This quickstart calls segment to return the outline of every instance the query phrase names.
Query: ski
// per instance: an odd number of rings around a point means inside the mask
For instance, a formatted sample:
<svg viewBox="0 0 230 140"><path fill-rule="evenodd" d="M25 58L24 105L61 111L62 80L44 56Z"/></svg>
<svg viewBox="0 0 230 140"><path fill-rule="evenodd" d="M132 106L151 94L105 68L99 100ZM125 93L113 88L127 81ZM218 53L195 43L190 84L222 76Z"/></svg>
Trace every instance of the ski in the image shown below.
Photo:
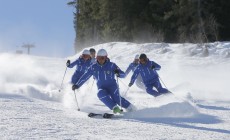
<svg viewBox="0 0 230 140"><path fill-rule="evenodd" d="M103 114L97 113L90 113L89 112L88 117L92 118L97 117L107 118L108 119L114 117L114 114L106 113L101 113Z"/></svg>

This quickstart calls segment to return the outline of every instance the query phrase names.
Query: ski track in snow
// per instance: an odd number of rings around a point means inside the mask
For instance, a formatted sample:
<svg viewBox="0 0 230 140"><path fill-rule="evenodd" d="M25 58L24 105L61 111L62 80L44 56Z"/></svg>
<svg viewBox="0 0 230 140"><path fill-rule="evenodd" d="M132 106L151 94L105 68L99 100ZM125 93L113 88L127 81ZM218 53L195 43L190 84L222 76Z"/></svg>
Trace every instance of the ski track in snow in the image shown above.
<svg viewBox="0 0 230 140"><path fill-rule="evenodd" d="M170 44L162 43L150 44L118 43L115 42L111 43L103 44L93 47L97 50L104 47L108 52L111 61L116 62L121 69L125 70L128 65L133 59L135 55L144 52L150 59L155 61L161 65L162 69L158 72L161 78L166 85L175 95L164 95L154 98L135 86L129 89L125 97L137 107L137 111L130 113L125 113L123 117L119 117L112 119L88 118L88 112L94 112L98 113L111 112L99 100L96 95L97 91L96 85L92 78L76 92L76 95L81 111L77 111L76 101L69 81L75 69L68 69L61 92L59 91L65 68L65 63L67 59L39 57L35 56L4 54L0 54L0 64L6 68L0 70L0 102L1 110L0 135L1 139L101 139L189 139L229 139L230 135L230 98L228 87L230 77L229 73L230 67L229 59L227 53L229 50L229 43L221 42L211 43L209 49L209 56L205 56L203 49L195 44ZM131 75L131 74L125 79L119 79L119 84L121 95L125 94ZM67 58L73 60L80 54Z"/></svg>

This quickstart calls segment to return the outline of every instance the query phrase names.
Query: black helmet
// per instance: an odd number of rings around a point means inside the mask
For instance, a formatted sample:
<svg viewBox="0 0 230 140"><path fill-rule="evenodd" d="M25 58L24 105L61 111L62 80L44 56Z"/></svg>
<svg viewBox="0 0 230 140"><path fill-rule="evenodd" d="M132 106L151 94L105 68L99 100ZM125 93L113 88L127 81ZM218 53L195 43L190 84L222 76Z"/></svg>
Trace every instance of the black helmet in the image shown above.
<svg viewBox="0 0 230 140"><path fill-rule="evenodd" d="M147 57L146 54L142 53L144 54L140 54L139 59L145 59L146 61Z"/></svg>
<svg viewBox="0 0 230 140"><path fill-rule="evenodd" d="M95 53L96 52L94 48L90 48L90 50L88 50L92 53Z"/></svg>

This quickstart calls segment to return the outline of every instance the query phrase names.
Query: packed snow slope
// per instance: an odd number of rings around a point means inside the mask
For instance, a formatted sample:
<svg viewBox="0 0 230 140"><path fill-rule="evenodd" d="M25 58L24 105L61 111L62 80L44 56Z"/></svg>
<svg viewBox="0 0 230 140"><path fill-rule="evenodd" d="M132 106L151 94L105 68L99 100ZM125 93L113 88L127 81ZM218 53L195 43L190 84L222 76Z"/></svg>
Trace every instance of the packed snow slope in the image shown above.
<svg viewBox="0 0 230 140"><path fill-rule="evenodd" d="M230 94L229 90L230 76L230 42L217 42L203 45L191 44L177 44L155 43L138 44L123 42L112 42L110 43L102 44L92 47L98 50L102 48L107 50L109 59L115 63L124 71L133 60L136 54L146 53L149 59L155 61L163 67L158 71L162 85L172 91L174 95L163 95L156 98L148 94L143 90L138 88L134 85L128 89L128 85L132 73L128 75L125 79L118 79L121 95L127 99L137 107L137 111L125 114L112 119L88 118L87 113L92 112L98 113L111 112L108 108L101 103L97 97L97 88L94 80L91 77L79 90L75 91L76 99L74 93L71 89L70 80L75 69L66 69L65 63L68 58L72 61L78 58L81 52L65 59L0 53L0 107L0 133L0 139L110 139L179 139L198 139L202 140L207 139L224 140L230 138ZM78 111L78 105L81 111Z"/></svg>

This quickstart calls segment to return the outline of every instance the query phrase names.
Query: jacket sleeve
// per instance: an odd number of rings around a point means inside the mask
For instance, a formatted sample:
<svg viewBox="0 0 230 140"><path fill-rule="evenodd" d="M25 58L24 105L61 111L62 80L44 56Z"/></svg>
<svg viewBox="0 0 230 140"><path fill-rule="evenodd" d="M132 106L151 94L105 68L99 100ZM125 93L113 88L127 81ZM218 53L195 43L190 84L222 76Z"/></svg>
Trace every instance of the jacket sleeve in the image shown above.
<svg viewBox="0 0 230 140"><path fill-rule="evenodd" d="M78 59L73 62L69 64L71 65L68 66L68 68L72 68L76 65L79 64L80 60Z"/></svg>
<svg viewBox="0 0 230 140"><path fill-rule="evenodd" d="M119 76L120 74L119 78L125 78L125 74L114 62L115 69L114 67L114 72L116 69L119 70Z"/></svg>
<svg viewBox="0 0 230 140"><path fill-rule="evenodd" d="M93 70L92 66L90 67L89 67L87 71L83 74L76 84L77 86L81 87L93 74Z"/></svg>
<svg viewBox="0 0 230 140"><path fill-rule="evenodd" d="M137 67L134 71L133 75L132 75L130 83L132 83L133 84L138 76L139 74L139 67Z"/></svg>
<svg viewBox="0 0 230 140"><path fill-rule="evenodd" d="M125 78L127 76L132 69L132 65L130 64L126 70L125 73Z"/></svg>
<svg viewBox="0 0 230 140"><path fill-rule="evenodd" d="M153 63L151 63L155 68L153 69L157 70L160 70L161 68L161 66L155 62L154 61L150 61Z"/></svg>

